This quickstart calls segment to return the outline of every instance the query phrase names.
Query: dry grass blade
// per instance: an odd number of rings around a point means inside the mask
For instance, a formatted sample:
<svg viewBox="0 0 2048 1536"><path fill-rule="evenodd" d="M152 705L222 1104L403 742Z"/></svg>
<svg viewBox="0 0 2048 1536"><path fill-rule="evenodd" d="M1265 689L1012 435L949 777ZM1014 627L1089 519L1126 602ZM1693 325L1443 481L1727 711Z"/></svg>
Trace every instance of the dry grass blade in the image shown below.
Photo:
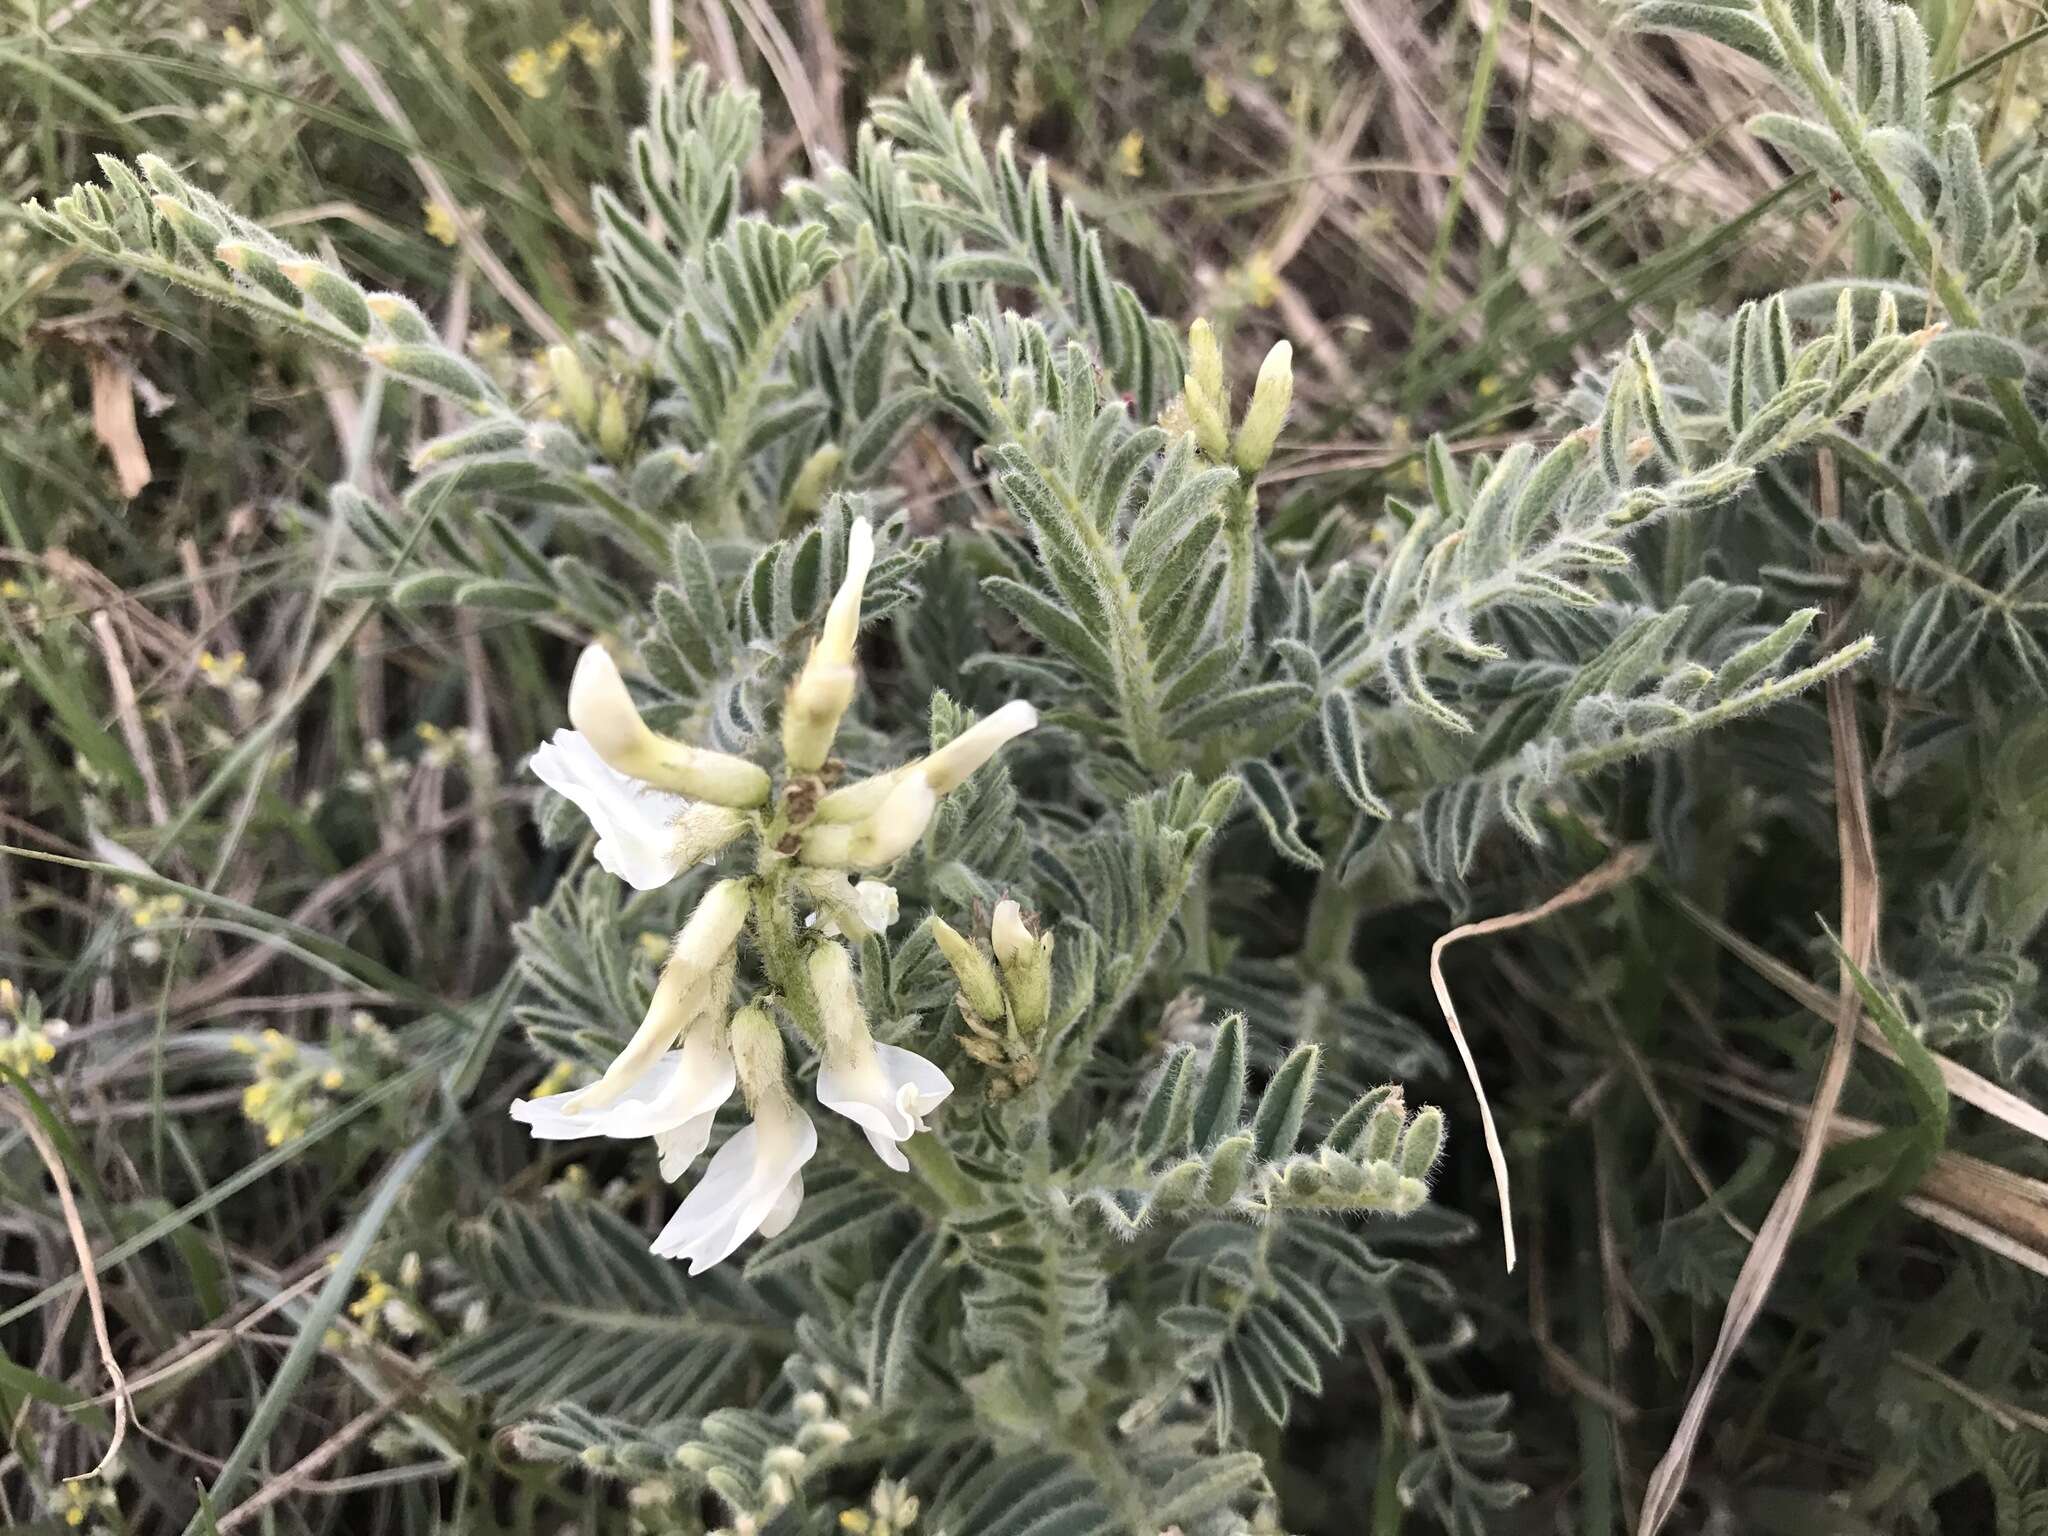
<svg viewBox="0 0 2048 1536"><path fill-rule="evenodd" d="M153 472L137 426L132 372L125 365L106 352L95 353L91 365L92 424L95 434L112 459L123 498L131 500L153 479Z"/></svg>
<svg viewBox="0 0 2048 1536"><path fill-rule="evenodd" d="M1485 1090L1442 971L1442 957L1450 945L1464 939L1507 931L1538 922L1556 912L1589 900L1640 872L1650 860L1650 849L1645 845L1631 845L1539 906L1459 926L1437 938L1430 951L1430 978L1437 1001L1478 1103L1484 1136L1500 1203L1505 1265L1512 1272L1516 1261L1509 1179L1505 1154Z"/></svg>
<svg viewBox="0 0 2048 1536"><path fill-rule="evenodd" d="M1803 976L1674 891L1670 895L1678 909L1738 957L1757 974L1815 1013L1824 1017L1833 1013L1833 1002L1824 991ZM1969 1067L1929 1049L1949 1093L2038 1140L2048 1141L2048 1113ZM1864 1016L1859 1019L1859 1042L1895 1062L1898 1057L1875 1024Z"/></svg>
<svg viewBox="0 0 2048 1536"><path fill-rule="evenodd" d="M114 1353L97 1274L97 1267L64 1164L33 1112L12 1095L6 1103L48 1171L59 1200L67 1231L80 1266L80 1277L97 1346L112 1386L113 1430L104 1454L95 1466L67 1481L91 1479L115 1462L125 1438L130 1417L130 1388Z"/></svg>
<svg viewBox="0 0 2048 1536"><path fill-rule="evenodd" d="M1832 1044L1815 1091L1804 1136L1792 1172L1779 1191L1737 1277L1714 1349L1694 1389L1673 1439L1648 1481L1638 1525L1639 1536L1655 1536L1677 1505L1716 1390L1767 1298L1815 1181L1831 1122L1845 1084L1863 1011L1854 975L1870 968L1876 949L1881 902L1878 868L1866 794L1867 775L1851 683L1839 672L1826 683L1826 694L1834 772L1841 879L1841 963ZM1817 456L1823 519L1838 516L1838 487L1831 453Z"/></svg>
<svg viewBox="0 0 2048 1536"><path fill-rule="evenodd" d="M2019 1174L1986 1160L1945 1148L1904 1203L1910 1211L2037 1273L2048 1274L2048 1183ZM1714 1076L1702 1080L1719 1093L1771 1109L1803 1124L1811 1119L1807 1107L1733 1077ZM1837 1113L1826 1128L1830 1146L1881 1134L1883 1125Z"/></svg>

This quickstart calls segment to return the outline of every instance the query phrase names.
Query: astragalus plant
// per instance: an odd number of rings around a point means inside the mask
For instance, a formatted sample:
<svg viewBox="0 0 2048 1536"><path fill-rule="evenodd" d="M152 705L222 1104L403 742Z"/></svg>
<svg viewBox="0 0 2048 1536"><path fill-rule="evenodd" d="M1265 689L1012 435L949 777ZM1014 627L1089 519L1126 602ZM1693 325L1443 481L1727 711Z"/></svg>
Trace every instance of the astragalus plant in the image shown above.
<svg viewBox="0 0 2048 1536"><path fill-rule="evenodd" d="M849 163L745 207L759 103L690 72L631 137L632 186L594 196L604 316L514 363L452 346L423 311L287 244L157 158L121 163L35 217L56 238L239 307L439 400L445 426L395 468L336 485L316 512L326 596L524 629L563 682L530 760L539 835L556 854L504 989L396 1029L399 1052L449 1069L421 1088L437 1166L343 1257L386 1255L361 1309L435 1386L380 1443L470 1469L454 1496L479 1520L509 1479L528 1523L679 1532L943 1532L973 1536L1280 1532L1322 1464L1286 1433L1342 1370L1341 1453L1376 1468L1375 1528L1534 1529L1558 1429L1486 1356L1508 1324L1443 1275L1441 1250L1501 1213L1431 1202L1447 1131L1399 1082L1447 1066L1413 980L1368 979L1391 912L1422 910L1397 952L1409 973L1485 867L1495 893L1554 889L1635 843L1710 906L1763 836L1829 842L1827 725L1815 684L1883 734L1882 774L1935 773L2008 689L2041 683L2041 434L2024 381L2036 301L2032 162L1984 168L1911 27L1854 9L1822 18L1659 3L1646 22L1698 24L1787 69L1833 125L1766 124L1876 217L1866 272L1632 342L1497 453L1424 452L1412 495L1366 508L1281 502L1260 478L1290 428L1292 356L1281 342L1239 389L1217 336L1149 314L1071 203L917 72L869 114ZM2014 1073L2033 1061L2013 958L2003 1006L1941 980L2026 942L2037 919L1959 851L1924 974L1896 974L1895 1050L1961 1038ZM1568 1128L1560 1110L1505 1153L1527 1168ZM1365 1530L1364 1509L1311 1516L1319 1530Z"/></svg>

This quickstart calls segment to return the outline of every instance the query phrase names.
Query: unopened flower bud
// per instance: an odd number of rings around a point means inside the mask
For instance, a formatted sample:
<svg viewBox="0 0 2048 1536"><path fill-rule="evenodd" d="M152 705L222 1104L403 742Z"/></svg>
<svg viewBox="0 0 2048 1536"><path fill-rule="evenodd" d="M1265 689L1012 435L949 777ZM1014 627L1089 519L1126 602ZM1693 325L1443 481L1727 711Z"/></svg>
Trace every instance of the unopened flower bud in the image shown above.
<svg viewBox="0 0 2048 1536"><path fill-rule="evenodd" d="M1238 467L1247 474L1254 474L1263 469L1270 458L1291 406L1293 391L1290 343L1282 339L1270 350L1260 369L1251 402L1239 427L1234 447L1234 458Z"/></svg>
<svg viewBox="0 0 2048 1536"><path fill-rule="evenodd" d="M991 942L1002 971L1015 1023L1026 1036L1035 1035L1044 1028L1050 1009L1052 934L1034 935L1024 920L1018 902L1007 900L997 903L992 922Z"/></svg>
<svg viewBox="0 0 2048 1536"><path fill-rule="evenodd" d="M974 1013L984 1019L998 1019L1003 1015L1004 993L994 967L978 946L936 916L931 916L926 925L959 982L961 998Z"/></svg>
<svg viewBox="0 0 2048 1536"><path fill-rule="evenodd" d="M628 420L627 403L623 391L615 387L606 387L599 400L595 435L601 450L610 460L619 461L624 457L632 436L632 423Z"/></svg>
<svg viewBox="0 0 2048 1536"><path fill-rule="evenodd" d="M1183 403L1189 423L1203 452L1219 463L1229 455L1226 396L1221 353L1207 319L1197 319L1190 329L1190 365L1184 381Z"/></svg>
<svg viewBox="0 0 2048 1536"><path fill-rule="evenodd" d="M919 842L935 810L938 790L920 775L909 775L893 789L872 817L855 827L848 860L856 867L877 868L890 864Z"/></svg>
<svg viewBox="0 0 2048 1536"><path fill-rule="evenodd" d="M598 413L597 397L588 374L574 349L567 345L557 344L548 349L546 355L549 370L564 417L586 433L594 432Z"/></svg>
<svg viewBox="0 0 2048 1536"><path fill-rule="evenodd" d="M910 765L887 773L875 775L831 792L819 800L811 819L813 824L847 824L860 822L873 815L890 793L918 765Z"/></svg>
<svg viewBox="0 0 2048 1536"><path fill-rule="evenodd" d="M1039 722L1035 708L1024 700L1014 700L977 722L917 765L923 778L938 794L950 791L990 759L1008 741L1035 728Z"/></svg>
<svg viewBox="0 0 2048 1536"><path fill-rule="evenodd" d="M696 748L653 732L644 723L614 662L602 646L593 643L583 651L571 682L569 719L605 762L618 771L656 787L725 806L755 806L767 800L770 779L763 769L738 757Z"/></svg>
<svg viewBox="0 0 2048 1536"><path fill-rule="evenodd" d="M785 499L786 512L798 516L813 514L819 509L842 461L842 451L836 443L827 442L815 449L800 468Z"/></svg>
<svg viewBox="0 0 2048 1536"><path fill-rule="evenodd" d="M852 698L856 679L854 653L865 581L873 560L872 529L865 517L853 522L847 539L847 570L829 606L819 635L804 666L786 696L783 720L784 751L791 770L802 773L814 772L827 758L841 718Z"/></svg>

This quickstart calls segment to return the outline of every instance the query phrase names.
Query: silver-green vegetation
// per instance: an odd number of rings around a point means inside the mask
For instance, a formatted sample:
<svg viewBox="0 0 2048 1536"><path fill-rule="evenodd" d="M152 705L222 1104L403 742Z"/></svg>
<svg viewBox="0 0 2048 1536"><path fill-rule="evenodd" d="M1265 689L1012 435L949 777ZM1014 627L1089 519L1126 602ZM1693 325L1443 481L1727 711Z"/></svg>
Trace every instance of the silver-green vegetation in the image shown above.
<svg viewBox="0 0 2048 1536"><path fill-rule="evenodd" d="M654 975L643 940L672 930L704 879L636 896L580 857L581 819L545 795L537 819L561 873L517 930L518 967L476 1004L412 999L401 974L368 977L416 1015L397 1050L434 1158L389 1232L365 1231L301 1327L332 1324L373 1240L435 1384L383 1430L395 1454L446 1462L467 1520L487 1520L491 1461L569 1464L594 1502L514 1469L515 1501L675 1532L900 1529L1006 1536L1332 1530L1613 1528L1615 1470L1606 1414L1676 1401L1689 1357L1667 1301L1719 1312L1774 1167L1763 1139L1720 1189L1687 1181L1658 1142L1664 1207L1649 1259L1605 1323L1512 1370L1496 1351L1522 1299L1445 1266L1489 1219L1462 1099L1460 1200L1432 1197L1447 1121L1389 1079L1450 1080L1419 990L1368 979L1376 960L1413 971L1428 938L1488 891L1552 890L1629 841L1654 848L1657 890L1527 958L1521 979L1585 1104L1556 1097L1532 1035L1505 1063L1527 1245L1597 1294L1621 1137L1663 1100L1623 1095L1619 1016L1686 1031L1724 977L1681 911L1727 911L1762 879L1812 893L1794 928L1820 977L1835 855L1823 680L1847 679L1881 799L1880 865L1898 869L1878 1002L1909 1069L1933 1046L2031 1094L2048 1074L2026 952L2048 907L2040 697L2048 679L2048 449L2035 393L2043 168L2031 139L1988 162L1951 81L1962 24L1927 26L1905 6L1645 3L1644 28L1697 30L1766 63L1804 106L1753 125L1850 204L1855 274L1704 315L1608 356L1507 447L1462 458L1438 439L1364 532L1352 508L1286 507L1260 481L1287 403L1284 352L1237 407L1213 338L1150 314L1075 206L919 72L870 111L847 164L749 209L742 174L763 132L757 99L688 73L631 136L632 183L594 196L603 321L553 346L531 397L444 339L422 310L286 243L156 157L120 162L31 217L55 239L246 311L443 403L408 476L357 474L301 510L335 613L529 629L542 656L602 633L638 657L650 721L740 754L765 750L860 513L881 529L862 642L872 687L840 739L850 773L890 767L1011 696L1034 700L1047 724L951 797L894 874L906 919L861 952L866 1007L880 1034L945 1061L957 1087L911 1176L890 1175L842 1128L828 1128L795 1224L697 1280L645 1251L668 1196L637 1157L535 1167L511 1128L463 1110L601 1066L641 1015ZM1894 1127L1828 1164L1814 1208L1840 1242L1796 1255L1774 1334L1811 1436L1899 1470L1856 1495L1867 1528L1933 1520L1942 1490L1981 1476L2007 1530L2040 1530L2039 1447L1969 1402L2039 1399L2038 1284L1959 1242L1918 1283L1950 1307L1822 1332L1828 1297L1855 1296L1855 1262L1905 1267L1897 1203L1944 1148L1946 1103L1883 1062L1857 1080L1857 1112ZM1017 897L1058 941L1044 1017L990 1019L962 999L926 915L985 943L989 908ZM1771 1456L1732 1445L1701 1496L1751 1529L1809 1529L1825 1489L1784 1467L1776 1516L1734 1474ZM1757 994L1725 1006L1780 1052L1789 1093L1821 1035ZM138 888L270 932L207 891L137 874ZM1899 1391L1902 1369L1949 1360L1954 1390ZM251 1426L274 1425L303 1359L295 1347ZM238 1443L211 1496L235 1497L261 1435ZM293 925L274 931L317 964L348 965ZM1318 1477L1356 1493L1348 1512L1303 1490ZM1977 1149L2040 1161L1995 1132Z"/></svg>

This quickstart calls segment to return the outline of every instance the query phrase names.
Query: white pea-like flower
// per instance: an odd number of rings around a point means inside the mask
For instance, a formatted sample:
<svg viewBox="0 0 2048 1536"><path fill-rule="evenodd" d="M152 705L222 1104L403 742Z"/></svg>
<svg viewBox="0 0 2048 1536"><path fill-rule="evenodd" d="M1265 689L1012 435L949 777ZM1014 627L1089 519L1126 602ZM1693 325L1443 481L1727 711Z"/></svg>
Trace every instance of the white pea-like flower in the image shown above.
<svg viewBox="0 0 2048 1536"><path fill-rule="evenodd" d="M751 807L765 802L771 785L767 772L744 758L699 748L656 733L645 724L614 661L602 645L592 644L583 650L572 678L568 709L571 723L604 762L623 774L663 790L724 806Z"/></svg>
<svg viewBox="0 0 2048 1536"><path fill-rule="evenodd" d="M903 767L824 796L801 842L801 858L814 866L881 869L915 847L929 825L939 799L986 763L1004 744L1038 725L1038 713L1028 701L1012 700L929 755Z"/></svg>
<svg viewBox="0 0 2048 1536"><path fill-rule="evenodd" d="M656 1141L663 1178L674 1180L682 1174L707 1145L717 1110L730 1098L737 1078L723 1022L705 1019L688 1030L681 1049L668 1051L609 1105L579 1114L565 1102L569 1095L514 1101L510 1113L538 1139L557 1140L603 1136L618 1139L651 1138Z"/></svg>
<svg viewBox="0 0 2048 1536"><path fill-rule="evenodd" d="M941 794L951 790L984 764L1007 742L1035 728L1040 721L1036 710L1027 700L1013 700L976 722L915 766L934 791Z"/></svg>
<svg viewBox="0 0 2048 1536"><path fill-rule="evenodd" d="M896 1171L908 1171L909 1164L900 1144L927 1127L923 1120L952 1093L952 1084L938 1067L913 1051L875 1042L868 1029L845 948L833 942L815 947L807 963L826 1038L817 1084L819 1103L859 1125L879 1159Z"/></svg>
<svg viewBox="0 0 2048 1536"><path fill-rule="evenodd" d="M803 870L798 877L805 895L815 904L816 910L807 921L825 938L844 936L857 941L885 933L899 917L900 901L896 888L882 881L869 879L853 882L841 871L834 869Z"/></svg>
<svg viewBox="0 0 2048 1536"><path fill-rule="evenodd" d="M802 1169L816 1152L816 1127L790 1095L784 1073L783 1048L778 1030L759 1008L749 1006L733 1017L731 1042L739 1079L754 1120L727 1140L651 1246L657 1256L687 1260L693 1276L726 1259L753 1233L772 1237L788 1227L803 1197Z"/></svg>
<svg viewBox="0 0 2048 1536"><path fill-rule="evenodd" d="M752 891L746 880L732 879L713 884L678 934L640 1028L595 1084L561 1098L560 1111L574 1117L607 1108L620 1100L644 1078L674 1043L701 1018L721 1018L731 989L735 946L750 909Z"/></svg>
<svg viewBox="0 0 2048 1536"><path fill-rule="evenodd" d="M746 830L746 814L726 806L692 801L641 782L609 766L580 732L560 729L531 756L530 767L538 779L577 805L598 835L594 856L601 867L638 890L658 889L686 869L714 855Z"/></svg>
<svg viewBox="0 0 2048 1536"><path fill-rule="evenodd" d="M819 636L786 696L782 725L785 756L792 771L814 773L827 759L840 721L853 696L856 681L855 652L864 587L874 556L872 527L864 516L850 526L846 548L847 568L841 584L828 607Z"/></svg>

